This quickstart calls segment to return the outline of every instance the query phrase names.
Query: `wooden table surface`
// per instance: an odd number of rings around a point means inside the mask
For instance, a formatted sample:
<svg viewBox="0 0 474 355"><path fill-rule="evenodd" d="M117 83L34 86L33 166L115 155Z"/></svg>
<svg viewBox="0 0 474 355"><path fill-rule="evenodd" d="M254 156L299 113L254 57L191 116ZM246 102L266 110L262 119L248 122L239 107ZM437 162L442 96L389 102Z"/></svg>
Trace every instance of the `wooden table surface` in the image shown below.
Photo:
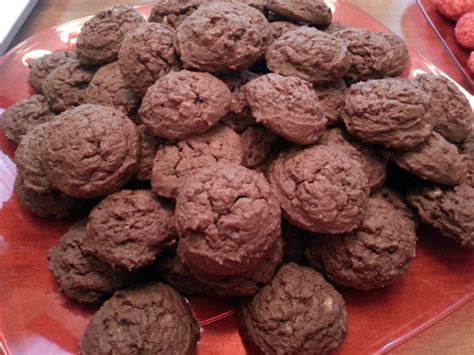
<svg viewBox="0 0 474 355"><path fill-rule="evenodd" d="M460 72L456 70L454 65L418 9L415 0L351 0L351 2L360 7L377 19L394 32L404 38L410 46L414 48L437 66L448 73L457 81L463 85L467 86ZM451 355L474 354L474 302L471 302L434 326L393 350L389 354L438 355ZM119 0L39 0L38 4L14 40L12 47L35 33L55 25L80 17L92 14L108 6L124 2ZM133 4L146 3L150 0L129 0L125 2Z"/></svg>

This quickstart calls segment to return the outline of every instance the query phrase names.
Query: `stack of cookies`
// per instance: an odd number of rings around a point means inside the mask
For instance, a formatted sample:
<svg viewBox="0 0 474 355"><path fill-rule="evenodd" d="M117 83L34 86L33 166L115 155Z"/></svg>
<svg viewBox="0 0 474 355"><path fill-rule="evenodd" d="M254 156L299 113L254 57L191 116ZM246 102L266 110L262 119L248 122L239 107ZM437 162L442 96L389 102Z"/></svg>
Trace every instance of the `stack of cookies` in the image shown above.
<svg viewBox="0 0 474 355"><path fill-rule="evenodd" d="M332 23L332 13L322 0L236 0L218 1L202 0L170 1L157 1L147 21L131 6L119 5L103 10L87 21L78 37L76 51L55 52L30 62L30 84L38 93L6 109L1 123L7 137L19 145L14 156L19 171L15 184L16 197L26 209L40 217L80 217L48 255L49 267L64 294L78 302L102 304L87 328L80 345L82 354L191 354L199 337L199 328L182 296L199 294L245 296L240 313L243 335L265 354L328 353L342 344L347 332L347 317L343 298L334 287L344 286L366 291L385 287L403 278L415 257L417 229L424 222L461 246L474 248L474 144L472 106L459 89L445 77L423 74L412 80L397 77L410 67L408 48L398 36Z"/></svg>

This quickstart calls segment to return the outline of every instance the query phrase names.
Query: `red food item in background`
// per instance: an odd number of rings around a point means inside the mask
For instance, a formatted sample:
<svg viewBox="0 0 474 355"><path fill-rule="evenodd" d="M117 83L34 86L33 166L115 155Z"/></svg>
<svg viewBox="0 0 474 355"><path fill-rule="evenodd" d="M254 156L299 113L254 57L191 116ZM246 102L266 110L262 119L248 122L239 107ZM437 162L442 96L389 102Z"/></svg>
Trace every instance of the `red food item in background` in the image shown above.
<svg viewBox="0 0 474 355"><path fill-rule="evenodd" d="M469 70L472 75L474 75L474 51L472 51L468 59L467 64Z"/></svg>
<svg viewBox="0 0 474 355"><path fill-rule="evenodd" d="M441 14L450 19L456 21L462 16L466 13L474 11L474 0L437 0L437 7Z"/></svg>
<svg viewBox="0 0 474 355"><path fill-rule="evenodd" d="M456 25L455 30L455 36L458 43L462 46L470 50L474 50L474 12L470 12L463 15L459 20Z"/></svg>

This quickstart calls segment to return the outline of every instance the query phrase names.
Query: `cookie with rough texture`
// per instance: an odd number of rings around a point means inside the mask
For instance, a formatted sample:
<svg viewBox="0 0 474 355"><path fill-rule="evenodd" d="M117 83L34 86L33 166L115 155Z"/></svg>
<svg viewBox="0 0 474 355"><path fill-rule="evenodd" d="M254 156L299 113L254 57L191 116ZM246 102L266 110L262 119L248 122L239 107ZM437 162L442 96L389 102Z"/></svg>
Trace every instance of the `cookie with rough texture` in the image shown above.
<svg viewBox="0 0 474 355"><path fill-rule="evenodd" d="M130 180L136 172L140 150L140 137L137 129L131 120L120 111L109 107L88 104L66 111L48 125L44 132L41 150L44 168L49 179L56 188L69 195L79 198L91 198L106 195L118 190Z"/></svg>
<svg viewBox="0 0 474 355"><path fill-rule="evenodd" d="M371 192L373 192L382 187L385 182L387 175L387 161L376 153L374 147L359 142L351 138L343 129L336 127L327 131L321 140L321 144L333 145L340 149L350 157L356 160L361 164L362 168L366 175L368 180Z"/></svg>
<svg viewBox="0 0 474 355"><path fill-rule="evenodd" d="M472 128L474 116L472 112L472 108L468 100L455 84L448 79L440 75L434 75L424 74L416 77L415 82L418 83L420 89L428 93L429 97L429 108L431 112L430 121L433 125L435 131L439 132L448 141L456 143L461 142L469 136Z"/></svg>
<svg viewBox="0 0 474 355"><path fill-rule="evenodd" d="M363 217L369 194L369 187L366 175L362 168L361 164L336 147L320 145L302 149L294 149L282 152L278 158L272 162L267 172L267 176L279 199L284 216L289 223L305 230L318 233L329 233L333 234L348 232L356 228L360 223Z"/></svg>
<svg viewBox="0 0 474 355"><path fill-rule="evenodd" d="M309 248L314 250L318 255L322 268L331 280L340 285L363 290L369 290L384 287L398 280L404 276L415 256L417 240L414 223L405 213L393 206L390 202L379 196L370 197L361 225L357 229L350 233L339 235L324 235L319 238L309 239Z"/></svg>
<svg viewBox="0 0 474 355"><path fill-rule="evenodd" d="M288 140L298 144L310 144L314 143L320 139L324 132L326 127L326 120L323 116L315 93L310 83L299 78L295 77L287 77L277 74L268 74L259 77L246 84L245 89L246 96L253 115L257 123L261 123L270 130L280 136Z"/></svg>
<svg viewBox="0 0 474 355"><path fill-rule="evenodd" d="M245 333L261 352L267 354L326 354L340 346L347 334L347 318L344 300L338 292L327 282L321 274L312 269L291 263L281 267L271 282L261 290L255 297L242 307L240 317Z"/></svg>
<svg viewBox="0 0 474 355"><path fill-rule="evenodd" d="M285 21L277 21L273 22L270 22L270 26L272 31L273 41L277 40L278 39L284 34L289 31L294 30L299 28L300 26L291 22Z"/></svg>
<svg viewBox="0 0 474 355"><path fill-rule="evenodd" d="M140 99L129 86L121 72L119 64L115 62L101 67L94 75L85 92L85 102L100 105L113 107L120 110L130 116L136 113L137 110L140 103Z"/></svg>
<svg viewBox="0 0 474 355"><path fill-rule="evenodd" d="M111 295L118 289L124 286L130 279L130 274L125 271L114 270L108 265L89 255L84 251L84 247L86 232L86 220L83 220L71 226L67 232L63 235L59 241L48 253L48 269L51 271L59 285L60 289L69 297L82 303L95 303L101 301L106 297Z"/></svg>
<svg viewBox="0 0 474 355"><path fill-rule="evenodd" d="M392 149L410 150L428 139L433 128L432 123L433 115L429 106L428 97L423 91L415 86L413 82L405 79L382 79L380 80L371 80L352 85L346 93L344 108L342 112L342 116L347 129L350 134L367 143L380 144Z"/></svg>
<svg viewBox="0 0 474 355"><path fill-rule="evenodd" d="M54 119L54 113L52 113L45 97L41 95L34 95L17 102L5 110L2 115L0 122L0 124L7 138L17 144L19 144L23 137L32 129L36 126Z"/></svg>
<svg viewBox="0 0 474 355"><path fill-rule="evenodd" d="M301 21L309 24L322 26L331 24L332 16L331 9L327 6L323 0L267 0L266 8L279 15L295 21Z"/></svg>
<svg viewBox="0 0 474 355"><path fill-rule="evenodd" d="M173 242L174 236L170 227L173 211L163 202L159 200L149 190L122 190L107 197L98 204L90 213L87 225L87 236L85 240L86 251L116 268L125 268L129 270L134 270L152 264L158 255Z"/></svg>
<svg viewBox="0 0 474 355"><path fill-rule="evenodd" d="M319 103L322 108L322 112L327 121L327 125L333 125L341 122L342 119L340 114L344 104L345 94L347 87L345 81L341 79L333 82L329 84L323 85L319 85L313 86Z"/></svg>
<svg viewBox="0 0 474 355"><path fill-rule="evenodd" d="M141 96L145 94L146 90L155 83L157 79L161 78L169 72L179 67L179 60L173 45L175 35L174 31L155 23L147 23L140 26L126 35L118 54L118 61L125 80L132 90Z"/></svg>
<svg viewBox="0 0 474 355"><path fill-rule="evenodd" d="M79 60L86 65L94 65L112 62L116 60L121 45L124 38L127 33L147 21L132 6L121 4L104 9L85 22L77 38L76 49Z"/></svg>
<svg viewBox="0 0 474 355"><path fill-rule="evenodd" d="M444 188L432 185L426 186L412 191L408 194L406 199L408 204L415 209L421 221L429 225L440 232L442 235L451 239L456 243L465 247L474 248L474 187L467 184L462 184L452 188Z"/></svg>
<svg viewBox="0 0 474 355"><path fill-rule="evenodd" d="M430 136L427 141L421 144L412 150L405 152L392 152L388 154L389 158L393 161L401 168L426 180L441 184L453 186L461 184L467 178L467 165L456 146L445 140L440 134L433 132Z"/></svg>
<svg viewBox="0 0 474 355"><path fill-rule="evenodd" d="M116 292L95 314L88 325L81 339L80 350L82 355L105 354L128 354L132 355L147 354L163 354L190 355L194 353L199 334L199 326L192 316L191 311L185 299L172 288L164 284L158 283L152 283Z"/></svg>
<svg viewBox="0 0 474 355"><path fill-rule="evenodd" d="M135 178L142 181L146 181L151 180L153 166L153 162L158 148L164 144L165 142L151 135L147 132L146 128L143 124L137 127L140 134L140 146L141 144L140 155L138 161L138 166L137 173Z"/></svg>
<svg viewBox="0 0 474 355"><path fill-rule="evenodd" d="M346 46L349 54L350 68L345 77L353 81L359 81L382 78L388 74L392 68L392 64L394 61L394 53L392 50L392 46L385 37L381 35L362 28L350 28L333 33L333 36L342 41Z"/></svg>
<svg viewBox="0 0 474 355"><path fill-rule="evenodd" d="M408 48L404 40L398 36L392 33L379 33L390 45L390 52L392 53L388 56L392 58L392 62L385 76L394 77L401 75L409 66L410 64L410 58Z"/></svg>
<svg viewBox="0 0 474 355"><path fill-rule="evenodd" d="M242 165L248 168L253 169L259 168L261 166L270 158L275 150L275 146L278 141L278 137L274 134L263 127L258 125L253 125L244 130L241 134L240 137L243 153Z"/></svg>
<svg viewBox="0 0 474 355"><path fill-rule="evenodd" d="M28 64L30 70L29 77L29 82L36 92L41 94L43 91L43 84L46 78L52 71L73 59L77 59L76 52L72 51L58 51L46 54L41 57L32 59Z"/></svg>
<svg viewBox="0 0 474 355"><path fill-rule="evenodd" d="M230 107L232 98L231 92L223 82L210 74L183 70L178 72L172 72L161 78L152 86L148 89L139 111L140 117L150 133L159 137L172 140L183 139L207 131L226 115Z"/></svg>
<svg viewBox="0 0 474 355"><path fill-rule="evenodd" d="M177 29L176 35L175 46L180 56L184 68L213 72L237 71L248 68L263 55L272 38L270 25L261 12L249 6L237 3L212 3L201 6L184 20Z"/></svg>
<svg viewBox="0 0 474 355"><path fill-rule="evenodd" d="M213 165L219 162L226 162L238 164L242 162L243 154L242 145L239 135L230 128L220 125L200 135L196 135L186 139L160 147L157 151L153 163L151 182L152 190L158 195L169 198L176 198L180 190L185 184L187 177L204 167Z"/></svg>
<svg viewBox="0 0 474 355"><path fill-rule="evenodd" d="M397 209L404 214L411 220L412 220L417 230L419 226L419 221L416 215L412 209L405 203L403 198L398 192L391 188L385 186L370 196L375 197L380 197L390 203L393 207Z"/></svg>
<svg viewBox="0 0 474 355"><path fill-rule="evenodd" d="M86 68L76 59L71 59L66 63L53 70L44 81L43 86L43 93L47 100L52 110L59 112L66 110L72 107L77 106L85 102L85 94L88 86L94 75L95 71L93 68Z"/></svg>
<svg viewBox="0 0 474 355"><path fill-rule="evenodd" d="M238 165L226 163L218 163L212 166L204 168L188 178L185 186L181 188L176 205L175 216L181 237L178 242L178 254L185 264L193 270L213 276L227 276L240 274L250 270L263 259L280 234L280 226L281 216L279 203L271 187L261 174Z"/></svg>
<svg viewBox="0 0 474 355"><path fill-rule="evenodd" d="M177 28L184 20L187 17L197 9L202 2L202 0L158 0L154 5L149 16L148 21L156 23L173 28Z"/></svg>
<svg viewBox="0 0 474 355"><path fill-rule="evenodd" d="M14 188L15 196L24 208L30 212L40 217L53 217L59 219L61 219L76 215L83 211L86 207L86 203L83 199L82 201L57 191L53 191L41 193L28 187L24 182L24 178L22 175L18 175L15 181Z"/></svg>
<svg viewBox="0 0 474 355"><path fill-rule="evenodd" d="M317 84L326 84L342 78L346 74L350 67L349 53L344 42L315 28L307 27L302 27L286 32L269 46L265 54L268 68L273 72L287 76L296 76L304 80Z"/></svg>

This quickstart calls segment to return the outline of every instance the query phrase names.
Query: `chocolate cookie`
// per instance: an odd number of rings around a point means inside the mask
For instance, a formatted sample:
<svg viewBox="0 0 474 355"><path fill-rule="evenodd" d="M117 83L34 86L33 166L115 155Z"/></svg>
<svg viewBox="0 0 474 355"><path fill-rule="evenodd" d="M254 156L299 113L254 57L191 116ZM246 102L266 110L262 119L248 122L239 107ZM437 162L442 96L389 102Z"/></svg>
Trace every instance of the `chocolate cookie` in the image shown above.
<svg viewBox="0 0 474 355"><path fill-rule="evenodd" d="M331 9L327 6L323 0L268 0L266 6L270 10L279 15L295 21L301 21L309 24L322 26L330 24L332 20L332 16Z"/></svg>
<svg viewBox="0 0 474 355"><path fill-rule="evenodd" d="M299 78L295 77L287 77L277 74L267 74L253 80L246 85L245 90L246 96L256 122L262 124L273 132L292 142L300 144L312 144L319 140L324 132L326 127L326 120L323 116L315 93L310 83Z"/></svg>
<svg viewBox="0 0 474 355"><path fill-rule="evenodd" d="M431 226L440 232L442 235L451 239L458 244L465 247L474 248L474 187L467 184L462 184L453 188L444 188L431 185L423 187L410 192L407 197L408 204L415 209L421 221Z"/></svg>
<svg viewBox="0 0 474 355"><path fill-rule="evenodd" d="M238 164L242 163L243 153L240 138L233 130L227 127L220 125L200 135L193 136L187 139L166 145L162 146L156 153L153 164L151 183L153 191L158 195L170 198L176 198L180 190L185 184L186 178L201 168L213 165L221 161Z"/></svg>
<svg viewBox="0 0 474 355"><path fill-rule="evenodd" d="M392 57L392 62L385 76L394 77L401 75L409 66L410 64L410 58L408 48L404 40L398 36L392 33L379 33L391 46L389 57Z"/></svg>
<svg viewBox="0 0 474 355"><path fill-rule="evenodd" d="M131 355L146 354L164 354L189 355L194 353L199 334L199 326L193 318L189 307L184 298L169 286L159 283L150 284L116 292L112 298L106 301L93 317L87 327L80 343L80 350L82 355L105 354L127 354Z"/></svg>
<svg viewBox="0 0 474 355"><path fill-rule="evenodd" d="M408 217L414 224L417 230L419 226L419 221L416 215L412 209L405 203L401 195L393 189L386 186L384 186L372 195L374 197L379 197L390 203L393 207L397 209Z"/></svg>
<svg viewBox="0 0 474 355"><path fill-rule="evenodd" d="M337 348L344 341L347 331L347 319L344 300L341 296L330 284L326 282L323 276L314 270L292 263L282 266L271 283L266 286L248 303L243 306L240 314L245 333L261 352L267 354L326 354Z"/></svg>
<svg viewBox="0 0 474 355"><path fill-rule="evenodd" d="M126 35L118 53L119 63L124 77L128 85L139 95L143 96L148 88L154 84L156 80L162 77L172 70L179 67L179 61L173 43L175 35L174 31L154 23L147 23L140 26Z"/></svg>
<svg viewBox="0 0 474 355"><path fill-rule="evenodd" d="M340 149L331 146L319 145L303 149L293 149L282 153L270 166L267 176L280 201L282 210L288 222L302 229L318 233L341 233L348 232L356 228L362 220L369 193L369 188L367 178L359 162L350 157Z"/></svg>
<svg viewBox="0 0 474 355"><path fill-rule="evenodd" d="M240 137L243 153L242 165L248 168L253 169L259 168L261 166L269 159L275 150L275 146L278 140L278 137L263 127L258 125L248 127L244 132L241 133Z"/></svg>
<svg viewBox="0 0 474 355"><path fill-rule="evenodd" d="M344 108L342 112L343 119L349 133L365 142L384 145L386 147L403 150L410 150L427 140L431 133L432 129L431 121L433 117L430 111L427 95L410 81L405 79L383 79L379 80L371 80L352 85L346 94Z"/></svg>
<svg viewBox="0 0 474 355"><path fill-rule="evenodd" d="M54 119L54 114L52 113L45 97L41 95L34 95L17 102L4 111L1 117L0 124L7 138L17 144L19 144L23 137L32 129L38 125Z"/></svg>
<svg viewBox="0 0 474 355"><path fill-rule="evenodd" d="M227 86L217 78L207 73L184 71L170 73L160 79L148 89L139 111L140 116L150 133L159 137L172 140L183 139L207 131L219 121L228 111L230 107L232 96Z"/></svg>
<svg viewBox="0 0 474 355"><path fill-rule="evenodd" d="M426 180L441 184L454 186L462 183L467 178L467 165L460 153L455 145L448 142L438 133L432 132L428 140L412 150L405 152L397 152L389 153L389 157L401 168L406 170Z"/></svg>
<svg viewBox="0 0 474 355"><path fill-rule="evenodd" d="M113 107L120 110L129 116L133 116L137 111L140 103L140 99L128 85L123 76L118 63L114 62L101 67L95 74L88 86L85 93L85 102L105 106Z"/></svg>
<svg viewBox="0 0 474 355"><path fill-rule="evenodd" d="M184 68L215 72L235 71L248 68L263 55L272 38L270 25L261 12L249 6L237 3L212 3L201 6L184 20L178 28L176 34L175 46L180 55Z"/></svg>
<svg viewBox="0 0 474 355"><path fill-rule="evenodd" d="M309 239L309 249L315 249L322 267L330 279L340 285L363 290L369 290L384 287L403 277L415 256L417 238L413 221L403 212L381 197L376 196L370 198L366 209L364 218L360 226L353 232L341 235L327 235L317 238Z"/></svg>
<svg viewBox="0 0 474 355"><path fill-rule="evenodd" d="M430 97L429 102L429 108L431 112L430 121L434 126L434 130L440 133L447 140L454 143L461 142L468 137L471 131L473 120L472 108L468 100L455 84L448 79L440 75L432 75L424 74L416 77L415 82L418 83L420 88L428 93Z"/></svg>
<svg viewBox="0 0 474 355"><path fill-rule="evenodd" d="M333 82L329 84L324 85L320 85L314 86L314 88L318 101L322 108L322 112L327 121L327 125L333 125L338 123L342 121L340 113L344 105L345 93L347 89L347 85L345 84L344 80L340 79Z"/></svg>
<svg viewBox="0 0 474 355"><path fill-rule="evenodd" d="M347 47L349 54L350 69L344 76L353 81L358 81L382 78L388 74L392 69L392 63L394 63L394 52L391 45L383 35L360 28L350 28L333 33L333 36L344 42Z"/></svg>
<svg viewBox="0 0 474 355"><path fill-rule="evenodd" d="M136 179L143 181L151 180L153 166L153 162L157 151L160 146L165 142L151 135L147 132L146 128L143 124L137 127L140 134L140 145L141 143L140 155L138 161L138 171L137 169Z"/></svg>
<svg viewBox="0 0 474 355"><path fill-rule="evenodd" d="M86 65L94 65L112 62L116 60L122 42L126 33L136 28L141 24L146 22L144 18L131 5L115 5L99 12L83 24L76 43L78 57L81 62Z"/></svg>
<svg viewBox="0 0 474 355"><path fill-rule="evenodd" d="M316 84L326 84L341 78L346 74L350 67L349 53L344 42L315 28L307 27L303 27L287 32L269 46L265 54L268 68L273 72L287 76L296 76L300 78Z"/></svg>
<svg viewBox="0 0 474 355"><path fill-rule="evenodd" d="M15 181L14 188L15 195L23 207L30 212L40 217L52 217L60 219L76 215L83 211L86 205L85 201L76 199L61 192L55 191L40 193L28 187L24 182L24 175L18 175Z"/></svg>
<svg viewBox="0 0 474 355"><path fill-rule="evenodd" d="M88 104L66 111L49 124L45 130L41 151L44 167L48 177L55 187L67 194L79 198L91 198L110 194L124 186L136 172L140 148L139 132L133 122L120 111L109 107Z"/></svg>
<svg viewBox="0 0 474 355"><path fill-rule="evenodd" d="M285 21L274 21L276 22L271 22L270 25L272 31L273 41L277 40L278 39L284 34L289 31L294 30L299 28L300 26L291 22Z"/></svg>
<svg viewBox="0 0 474 355"><path fill-rule="evenodd" d="M87 225L87 236L85 242L86 251L116 268L125 268L129 270L134 270L152 264L158 255L173 242L174 236L171 232L170 223L173 213L169 207L159 200L149 190L122 190L107 197L103 200L91 211Z"/></svg>
<svg viewBox="0 0 474 355"><path fill-rule="evenodd" d="M363 170L366 174L371 192L373 192L382 187L387 177L387 161L377 154L374 147L359 142L352 139L343 129L335 127L327 131L321 140L321 144L333 145L361 164Z"/></svg>
<svg viewBox="0 0 474 355"><path fill-rule="evenodd" d="M73 59L77 59L76 52L72 51L58 51L43 55L42 57L32 59L28 64L30 70L29 77L29 82L36 92L40 94L43 92L43 84L46 78L52 71Z"/></svg>
<svg viewBox="0 0 474 355"><path fill-rule="evenodd" d="M77 106L85 102L85 94L87 87L94 75L94 69L83 67L77 59L71 59L66 63L53 70L44 81L43 88L43 92L52 110L59 112L66 110L72 107Z"/></svg>
<svg viewBox="0 0 474 355"><path fill-rule="evenodd" d="M69 297L82 303L95 303L101 301L106 297L112 295L114 291L124 286L130 279L130 274L124 271L114 270L108 265L89 255L84 250L84 246L86 231L86 220L83 220L71 226L67 232L63 235L59 241L48 253L48 269L51 271L59 285L60 289Z"/></svg>
<svg viewBox="0 0 474 355"><path fill-rule="evenodd" d="M240 274L250 270L263 259L280 234L280 208L277 199L270 186L261 174L238 165L226 163L220 163L204 168L188 178L185 186L181 189L177 199L175 215L181 237L178 242L178 253L184 263L193 270L213 276L227 276Z"/></svg>

